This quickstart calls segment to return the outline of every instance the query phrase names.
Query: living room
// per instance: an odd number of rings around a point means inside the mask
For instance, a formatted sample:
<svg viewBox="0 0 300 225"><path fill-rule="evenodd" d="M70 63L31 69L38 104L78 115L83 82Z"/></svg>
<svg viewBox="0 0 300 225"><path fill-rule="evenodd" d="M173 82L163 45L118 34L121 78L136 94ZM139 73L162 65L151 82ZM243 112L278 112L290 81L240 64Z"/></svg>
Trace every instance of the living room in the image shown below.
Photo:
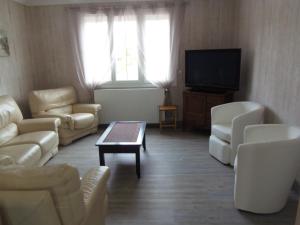
<svg viewBox="0 0 300 225"><path fill-rule="evenodd" d="M184 103L183 92L191 90L186 85L186 51L192 50L225 49L241 49L241 60L239 88L234 93L232 101L237 102L245 101L256 103L264 108L264 124L284 124L288 126L299 126L300 62L299 36L300 28L300 2L296 0L254 0L250 1L244 0L130 1L85 0L0 0L0 38L5 44L0 43L0 96L8 95L14 99L26 120L34 117L29 98L34 90L44 90L74 87L68 94L76 96L78 103L89 103L100 104L98 133L85 136L81 138L62 145L61 141L55 156L48 155L40 170L44 167L67 163L79 171L80 176L84 176L90 169L99 167L99 152L96 143L111 121L146 121L146 152L141 146L140 179L136 177L136 163L133 154L105 154L105 165L109 168L110 176L106 175L108 196L107 214L98 216L105 217L98 220L96 215L87 223L72 223L75 224L103 224L105 219L107 224L217 224L295 224L298 204L298 182L294 182L283 207L275 213L260 213L238 208L234 200L235 188L235 176L234 165L226 165L210 155L210 131L199 129L182 129L184 124ZM169 20L170 43L172 47L171 67L167 69L163 50L166 46L162 37L166 30L162 21L149 29L151 35L149 45L143 44L144 49L160 48L160 53L152 55L154 62L162 63L151 68L149 77L137 75L138 82L117 82L118 67L116 61L112 63L104 60L102 50L109 46L106 42L117 42L124 39L120 30L131 30L130 25L111 32L109 38L96 43L92 37L102 34L85 35L91 38L86 41L88 54L94 48L100 49L93 59L99 57L103 59L93 61L102 77L98 84L93 84L94 80L87 81L86 77L80 73L81 56L75 44L74 37L79 37L68 14L71 10L73 15L87 11L91 14L109 11L110 7L119 9L137 7L150 9L163 18L165 10L152 10L158 8L173 7L179 5L175 14ZM19 217L15 214L1 215L4 224L65 224L69 224L59 217L57 223L51 221L47 211L41 211L41 217L34 220L25 220L27 211L23 208L25 213ZM176 106L178 129L168 128L159 129L159 106L165 101ZM274 183L277 173L270 177L258 177L255 181L266 182L265 186L280 186L281 177ZM172 76L163 82L157 80L164 69L173 70ZM7 194L3 187L5 179L1 179L0 205L4 204ZM291 161L285 161L277 155L275 163L282 167L291 165ZM35 125L23 123L21 129L32 130ZM106 77L102 75L107 72L113 74L110 82L105 82ZM58 131L60 122L52 117L52 122ZM269 136L264 132L256 132L267 139L272 139L271 132ZM6 131L1 132L6 122L1 123L0 135L7 136ZM18 207L27 207L25 197ZM266 168L273 170L271 162L265 162ZM76 212L82 210L78 207L70 214L75 218ZM0 110L1 121L7 115ZM145 61L139 68L149 68ZM55 90L49 96L59 95L59 91ZM8 220L13 215L18 219L14 221ZM141 24L137 29L140 34L143 29ZM103 19L103 15L99 13L97 20ZM251 199L251 193L242 192ZM280 195L274 191L274 199ZM260 167L258 162L251 167ZM239 135L243 134L245 130L240 130ZM0 139L0 152L3 144ZM146 51L140 53L147 57ZM295 174L286 174L287 178ZM141 62L139 55L137 62ZM2 208L1 213L7 210ZM26 221L21 223L15 221Z"/></svg>

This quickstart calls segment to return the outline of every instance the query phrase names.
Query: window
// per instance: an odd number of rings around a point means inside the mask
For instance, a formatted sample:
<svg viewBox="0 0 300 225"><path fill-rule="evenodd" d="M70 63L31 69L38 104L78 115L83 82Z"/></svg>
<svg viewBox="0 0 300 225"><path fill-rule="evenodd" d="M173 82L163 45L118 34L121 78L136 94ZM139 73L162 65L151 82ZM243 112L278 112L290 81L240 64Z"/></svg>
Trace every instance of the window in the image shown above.
<svg viewBox="0 0 300 225"><path fill-rule="evenodd" d="M146 79L158 80L167 73L168 75L170 59L170 19L168 13L161 13L158 15L146 14L138 17L133 13L129 14L115 15L110 19L104 14L100 16L93 15L83 21L82 38L83 59L85 69L86 77L90 79L102 79L102 83L106 82L105 87L137 87L151 85Z"/></svg>
<svg viewBox="0 0 300 225"><path fill-rule="evenodd" d="M138 53L137 42L138 44L137 35L137 23L135 19L130 19L123 21L114 21L114 27L113 34L115 54L115 81L136 81L139 79L138 68Z"/></svg>

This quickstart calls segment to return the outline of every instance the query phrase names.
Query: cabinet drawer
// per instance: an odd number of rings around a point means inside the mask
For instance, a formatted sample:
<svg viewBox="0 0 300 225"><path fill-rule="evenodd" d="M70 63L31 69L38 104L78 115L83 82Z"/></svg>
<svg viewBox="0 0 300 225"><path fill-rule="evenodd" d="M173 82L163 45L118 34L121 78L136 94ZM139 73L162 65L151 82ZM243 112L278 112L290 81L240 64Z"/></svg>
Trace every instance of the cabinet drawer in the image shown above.
<svg viewBox="0 0 300 225"><path fill-rule="evenodd" d="M224 103L224 97L222 96L207 96L207 102L208 106L213 106L211 107L222 104Z"/></svg>
<svg viewBox="0 0 300 225"><path fill-rule="evenodd" d="M203 96L198 96L194 95L189 98L186 98L185 102L186 112L201 113L203 113L205 110L206 102L206 98Z"/></svg>
<svg viewBox="0 0 300 225"><path fill-rule="evenodd" d="M205 125L206 124L205 121L205 114L188 113L186 113L184 117L184 123L186 127L193 128L201 127Z"/></svg>
<svg viewBox="0 0 300 225"><path fill-rule="evenodd" d="M227 92L222 94L218 93L203 92L189 91L185 91L183 94L183 123L184 127L195 128L200 128L205 129L210 128L211 122L211 108L215 106L220 105L232 101L232 93Z"/></svg>

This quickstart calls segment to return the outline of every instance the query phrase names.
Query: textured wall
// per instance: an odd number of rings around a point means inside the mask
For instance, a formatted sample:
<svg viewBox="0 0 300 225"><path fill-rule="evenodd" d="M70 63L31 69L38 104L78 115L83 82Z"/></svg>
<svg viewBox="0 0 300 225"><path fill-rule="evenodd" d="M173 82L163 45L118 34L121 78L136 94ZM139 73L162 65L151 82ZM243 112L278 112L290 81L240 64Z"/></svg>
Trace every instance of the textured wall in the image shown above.
<svg viewBox="0 0 300 225"><path fill-rule="evenodd" d="M258 1L240 0L238 7L238 20L239 22L238 43L243 49L243 61L242 72L246 78L242 83L243 88L239 94L240 98L244 98L259 102L267 106L268 108L266 116L267 122L281 122L296 125L300 125L300 38L300 0L268 0Z"/></svg>
<svg viewBox="0 0 300 225"><path fill-rule="evenodd" d="M74 85L79 88L78 82L76 81L74 67L72 60L69 43L67 17L63 6L44 6L40 7L29 7L28 11L31 25L32 41L32 47L34 54L35 67L34 76L34 80L35 88L52 88L67 85ZM211 48L219 48L232 47L233 43L233 30L235 22L234 17L234 10L235 0L192 0L187 7L185 28L182 42L180 68L184 73L184 49ZM184 74L180 73L178 79L178 87L172 89L173 102L179 105L180 109L180 116L181 118L182 94L184 86ZM88 94L84 92L80 92L80 97L84 100Z"/></svg>
<svg viewBox="0 0 300 225"><path fill-rule="evenodd" d="M54 88L71 85L75 86L79 90L79 96L82 100L86 100L88 96L88 93L82 90L76 78L75 67L73 63L70 45L69 30L66 11L64 6L47 6L43 7L28 7L28 15L30 23L30 30L32 39L31 44L31 49L33 53L35 63L33 77L35 89L41 89Z"/></svg>
<svg viewBox="0 0 300 225"><path fill-rule="evenodd" d="M215 48L230 48L235 47L236 42L234 41L236 24L235 15L236 0L191 0L186 9L185 22L183 32L183 38L181 46L180 63L178 68L182 71L178 75L177 87L172 89L172 98L175 104L179 105L179 110L180 120L182 117L182 101L183 99L182 94L185 87L185 77L184 73L185 69L185 50Z"/></svg>
<svg viewBox="0 0 300 225"><path fill-rule="evenodd" d="M0 0L0 29L6 30L8 34L9 45L10 49L10 57L0 57L0 95L8 94L14 97L20 106L25 116L29 115L27 99L28 92L33 88L31 64L31 55L28 43L28 31L26 11L25 7L19 4L9 0Z"/></svg>

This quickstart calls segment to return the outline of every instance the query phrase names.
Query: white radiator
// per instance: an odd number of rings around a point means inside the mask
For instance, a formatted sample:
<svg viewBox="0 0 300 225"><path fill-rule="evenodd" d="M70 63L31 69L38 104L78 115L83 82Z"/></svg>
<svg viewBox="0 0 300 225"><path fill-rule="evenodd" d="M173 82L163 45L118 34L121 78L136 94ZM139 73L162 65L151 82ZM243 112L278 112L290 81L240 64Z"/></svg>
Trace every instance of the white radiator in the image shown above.
<svg viewBox="0 0 300 225"><path fill-rule="evenodd" d="M131 89L99 89L94 91L95 98L95 102L101 104L102 108L100 115L100 124L107 124L113 121L145 121L149 123L158 123L159 121L158 106L163 103L164 97L163 89L157 88L135 88Z"/></svg>

